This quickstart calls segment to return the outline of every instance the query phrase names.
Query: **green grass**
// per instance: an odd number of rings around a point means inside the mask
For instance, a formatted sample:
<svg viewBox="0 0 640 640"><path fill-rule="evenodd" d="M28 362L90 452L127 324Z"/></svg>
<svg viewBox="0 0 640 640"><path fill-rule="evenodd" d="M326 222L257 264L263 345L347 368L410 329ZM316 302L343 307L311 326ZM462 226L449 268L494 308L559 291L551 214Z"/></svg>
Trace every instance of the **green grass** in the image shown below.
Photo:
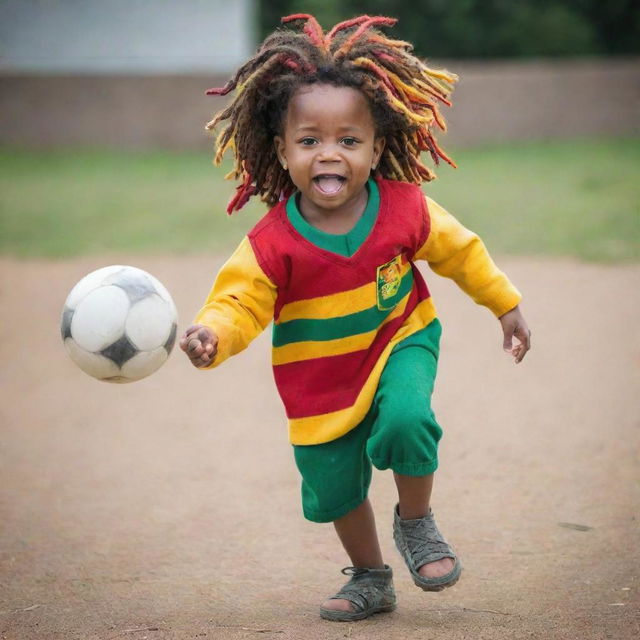
<svg viewBox="0 0 640 640"><path fill-rule="evenodd" d="M438 180L426 189L431 195L472 229L480 234L494 252L505 254L572 256L587 260L609 262L640 260L640 138L630 140L541 142L461 150L454 156L459 165L457 170L440 171Z"/></svg>
<svg viewBox="0 0 640 640"><path fill-rule="evenodd" d="M20 257L63 257L90 254L225 252L234 246L265 210L259 202L230 217L224 211L234 184L223 180L224 169L212 167L209 155L203 153L76 151L31 151L0 149L0 253ZM492 253L567 256L610 262L640 259L640 179L640 139L521 143L481 148L450 150L460 169L439 168L439 179L424 190L484 238Z"/></svg>

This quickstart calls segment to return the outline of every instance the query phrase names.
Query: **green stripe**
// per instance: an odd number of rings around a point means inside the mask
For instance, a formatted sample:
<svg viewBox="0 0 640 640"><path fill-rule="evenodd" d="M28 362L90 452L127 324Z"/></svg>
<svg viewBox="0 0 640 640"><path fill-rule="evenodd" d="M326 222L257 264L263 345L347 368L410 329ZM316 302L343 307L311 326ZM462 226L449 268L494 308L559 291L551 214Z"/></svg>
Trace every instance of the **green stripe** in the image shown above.
<svg viewBox="0 0 640 640"><path fill-rule="evenodd" d="M375 306L359 312L335 318L319 319L297 319L274 325L273 332L273 346L278 347L297 342L308 341L326 341L343 338L368 332L377 329L403 297L409 293L413 286L413 274L411 268L403 277L399 288L395 295L387 301L391 308L382 311Z"/></svg>

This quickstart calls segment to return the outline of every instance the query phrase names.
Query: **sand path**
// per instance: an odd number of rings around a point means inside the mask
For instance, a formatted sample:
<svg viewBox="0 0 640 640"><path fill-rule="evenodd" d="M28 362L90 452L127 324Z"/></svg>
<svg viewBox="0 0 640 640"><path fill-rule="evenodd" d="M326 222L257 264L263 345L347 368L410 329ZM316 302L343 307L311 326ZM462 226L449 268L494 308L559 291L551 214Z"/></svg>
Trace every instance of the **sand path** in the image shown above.
<svg viewBox="0 0 640 640"><path fill-rule="evenodd" d="M307 523L300 514L298 478L287 441L283 413L270 375L268 335L216 372L195 372L178 351L154 377L128 386L99 383L81 373L66 356L57 331L61 306L72 285L87 272L118 260L105 257L59 262L0 260L0 303L4 312L0 342L0 636L3 640L230 639L404 639L640 638L640 331L640 266L607 266L533 259L507 259L500 262L526 294L524 308L533 331L534 351L516 368L502 352L498 323L448 282L432 276L430 281L444 327L441 364L434 405L445 431L434 499L438 522L463 559L465 570L459 585L440 594L424 594L413 586L393 546L390 528L395 489L389 473L375 474L372 495L385 556L396 572L397 612L353 624L329 623L318 618L317 605L341 584L340 568L348 564L330 526ZM134 263L159 277L173 293L185 328L207 290L219 261L201 257L136 259Z"/></svg>

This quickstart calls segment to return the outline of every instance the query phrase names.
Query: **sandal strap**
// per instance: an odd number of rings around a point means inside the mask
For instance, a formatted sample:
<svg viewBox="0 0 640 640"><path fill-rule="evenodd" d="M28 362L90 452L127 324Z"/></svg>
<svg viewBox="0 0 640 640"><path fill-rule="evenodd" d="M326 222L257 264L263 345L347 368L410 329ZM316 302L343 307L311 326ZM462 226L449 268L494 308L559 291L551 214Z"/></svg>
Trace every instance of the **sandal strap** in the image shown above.
<svg viewBox="0 0 640 640"><path fill-rule="evenodd" d="M410 520L402 520L397 516L396 523L412 562L413 567L416 571L423 565L445 558L451 558L455 560L456 556L449 544L445 541L436 524L431 509L428 514L422 518Z"/></svg>
<svg viewBox="0 0 640 640"><path fill-rule="evenodd" d="M375 569L347 567L341 570L344 575L351 575L351 579L330 599L345 599L352 603L357 613L377 607L395 604L395 595L392 580L392 569L385 564L385 569Z"/></svg>

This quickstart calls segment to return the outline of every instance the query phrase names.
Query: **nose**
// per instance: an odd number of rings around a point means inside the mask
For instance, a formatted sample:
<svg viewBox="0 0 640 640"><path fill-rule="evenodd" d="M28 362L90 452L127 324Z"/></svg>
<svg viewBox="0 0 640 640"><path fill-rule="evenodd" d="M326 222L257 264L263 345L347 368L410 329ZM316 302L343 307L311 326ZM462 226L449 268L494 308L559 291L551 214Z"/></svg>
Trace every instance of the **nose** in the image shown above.
<svg viewBox="0 0 640 640"><path fill-rule="evenodd" d="M339 147L337 144L331 143L325 143L320 147L317 159L322 162L335 162L340 160Z"/></svg>

